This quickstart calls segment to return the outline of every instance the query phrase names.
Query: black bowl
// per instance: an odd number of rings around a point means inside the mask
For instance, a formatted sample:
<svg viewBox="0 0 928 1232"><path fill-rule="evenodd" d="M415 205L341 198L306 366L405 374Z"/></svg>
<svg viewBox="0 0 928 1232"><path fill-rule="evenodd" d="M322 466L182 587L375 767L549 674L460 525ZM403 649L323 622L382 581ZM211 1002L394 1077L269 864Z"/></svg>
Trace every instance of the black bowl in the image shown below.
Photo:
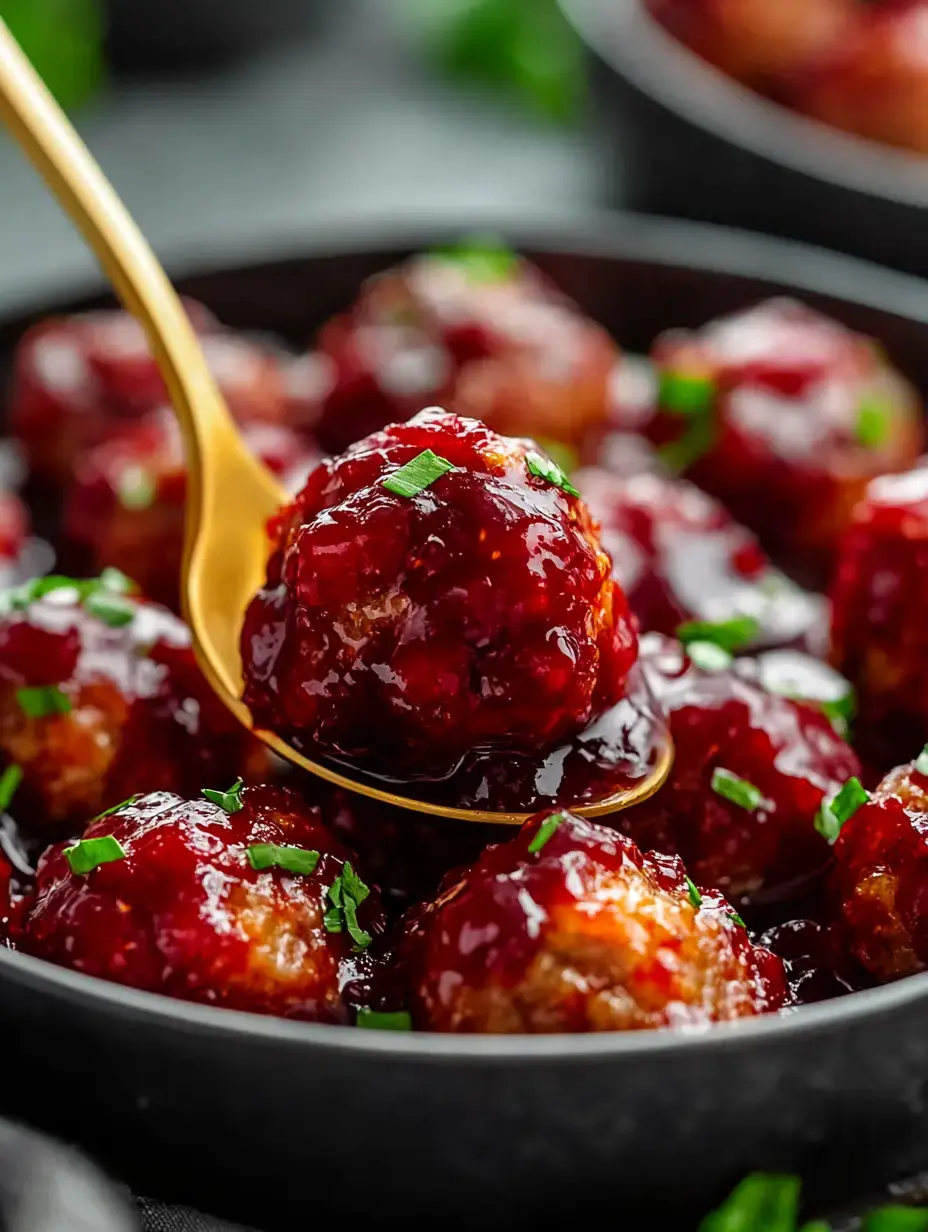
<svg viewBox="0 0 928 1232"><path fill-rule="evenodd" d="M723 223L819 244L928 277L928 157L884 146L834 130L762 98L717 71L683 47L648 15L641 0L561 0L563 9L590 50L597 117L616 160L612 174L615 203L672 216Z"/></svg>
<svg viewBox="0 0 928 1232"><path fill-rule="evenodd" d="M609 1221L611 1227L667 1227L676 1213L691 1222L749 1169L801 1170L822 1200L915 1170L928 1160L928 975L784 1016L689 1033L511 1038L402 1035L301 1024L198 1006L140 993L0 949L0 1049L8 1060L4 1088L8 1109L84 1146L138 1191L191 1203L270 1230L365 1219L495 1227L559 1218ZM694 324L767 295L790 292L883 341L891 358L928 392L928 301L915 281L798 246L685 224L617 217L587 219L569 229L500 228L632 349L643 349L663 326ZM317 242L299 255L179 279L182 287L234 325L274 329L298 341L353 298L360 280L410 252L460 235L447 227L376 238ZM26 317L0 327L0 350L7 359ZM71 301L42 305L42 313L71 310Z"/></svg>

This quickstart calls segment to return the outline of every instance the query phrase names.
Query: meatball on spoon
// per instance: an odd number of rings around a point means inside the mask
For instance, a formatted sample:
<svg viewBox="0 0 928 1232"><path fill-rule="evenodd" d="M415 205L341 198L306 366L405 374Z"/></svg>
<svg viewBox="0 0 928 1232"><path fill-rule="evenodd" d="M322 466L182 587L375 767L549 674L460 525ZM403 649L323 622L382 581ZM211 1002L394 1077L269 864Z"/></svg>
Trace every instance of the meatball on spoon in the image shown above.
<svg viewBox="0 0 928 1232"><path fill-rule="evenodd" d="M214 690L243 725L252 727L251 715L244 702L239 641L245 610L264 582L268 551L265 525L289 500L281 485L246 447L215 384L187 315L160 264L101 171L0 20L0 115L12 134L92 248L121 300L145 327L183 430L190 471L182 586L183 604L202 669ZM460 808L400 795L310 760L273 733L261 730L258 735L280 756L318 776L347 789L408 809L460 820L520 824L528 814ZM600 815L627 808L653 794L666 778L673 755L669 739L659 746L648 773L593 803L576 807L568 799L559 803L582 815Z"/></svg>

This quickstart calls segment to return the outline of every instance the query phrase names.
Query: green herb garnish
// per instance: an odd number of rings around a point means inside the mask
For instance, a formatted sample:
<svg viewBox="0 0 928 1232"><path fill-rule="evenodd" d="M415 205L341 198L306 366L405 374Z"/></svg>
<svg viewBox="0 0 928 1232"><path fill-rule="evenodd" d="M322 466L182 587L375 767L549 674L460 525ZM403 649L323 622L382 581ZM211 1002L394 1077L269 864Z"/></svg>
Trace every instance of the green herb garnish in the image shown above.
<svg viewBox="0 0 928 1232"><path fill-rule="evenodd" d="M693 664L702 670L712 672L724 670L732 664L733 659L730 653L721 646L711 641L694 640L686 644L687 653Z"/></svg>
<svg viewBox="0 0 928 1232"><path fill-rule="evenodd" d="M538 853L547 843L565 819L565 815L562 811L548 817L539 826L528 847L528 853Z"/></svg>
<svg viewBox="0 0 928 1232"><path fill-rule="evenodd" d="M702 903L702 895L698 888L688 875L685 878L690 903L694 908L699 909Z"/></svg>
<svg viewBox="0 0 928 1232"><path fill-rule="evenodd" d="M815 820L815 829L832 844L836 841L844 825L870 797L857 777L851 777L831 798L823 801Z"/></svg>
<svg viewBox="0 0 928 1232"><path fill-rule="evenodd" d="M475 237L435 250L433 255L460 268L470 282L477 283L500 283L508 281L518 268L520 258L504 244L491 238Z"/></svg>
<svg viewBox="0 0 928 1232"><path fill-rule="evenodd" d="M213 789L202 789L202 794L208 801L217 805L229 814L233 814L239 811L244 807L241 796L243 785L243 781L240 777L231 788L224 792Z"/></svg>
<svg viewBox="0 0 928 1232"><path fill-rule="evenodd" d="M360 1008L357 1013L356 1026L363 1029L369 1029L393 1031L412 1031L412 1022L410 1013L406 1011L386 1012L375 1011L367 1008Z"/></svg>
<svg viewBox="0 0 928 1232"><path fill-rule="evenodd" d="M748 1177L737 1186L722 1206L704 1219L700 1225L699 1232L796 1232L801 1184L797 1176L757 1173Z"/></svg>
<svg viewBox="0 0 928 1232"><path fill-rule="evenodd" d="M454 468L453 464L429 450L425 450L415 458L382 481L382 486L393 493L406 498L412 498L432 485L435 481Z"/></svg>
<svg viewBox="0 0 928 1232"><path fill-rule="evenodd" d="M330 910L325 913L323 922L327 931L335 933L347 930L355 943L357 949L364 949L372 940L371 935L360 927L357 918L357 909L369 896L370 890L354 871L350 862L346 862L341 873L327 891L328 900L332 905Z"/></svg>
<svg viewBox="0 0 928 1232"><path fill-rule="evenodd" d="M928 775L928 744L926 744L914 763L916 771L924 775Z"/></svg>
<svg viewBox="0 0 928 1232"><path fill-rule="evenodd" d="M681 416L706 416L712 409L716 392L716 385L713 379L707 376L668 369L661 371L658 376L658 389L659 403L662 409Z"/></svg>
<svg viewBox="0 0 928 1232"><path fill-rule="evenodd" d="M928 1209L891 1205L877 1209L865 1217L862 1223L860 1232L926 1232L928 1228Z"/></svg>
<svg viewBox="0 0 928 1232"><path fill-rule="evenodd" d="M7 766L0 778L0 812L6 812L23 778L23 772L20 766L13 764Z"/></svg>
<svg viewBox="0 0 928 1232"><path fill-rule="evenodd" d="M748 616L737 616L724 621L712 622L687 621L677 628L677 638L688 648L693 642L709 642L731 654L752 642L760 632L757 620Z"/></svg>
<svg viewBox="0 0 928 1232"><path fill-rule="evenodd" d="M119 477L116 486L116 494L121 507L128 511L135 512L146 510L155 502L156 488L152 475L139 465L133 465L126 468Z"/></svg>
<svg viewBox="0 0 928 1232"><path fill-rule="evenodd" d="M891 429L891 408L887 403L872 395L864 398L860 404L855 431L857 441L866 449L878 449L888 440Z"/></svg>
<svg viewBox="0 0 928 1232"><path fill-rule="evenodd" d="M135 606L119 595L102 589L88 595L84 603L85 610L91 615L99 619L111 627L116 628L130 624L134 619L136 612Z"/></svg>
<svg viewBox="0 0 928 1232"><path fill-rule="evenodd" d="M262 843L250 845L247 849L248 858L252 868L259 871L275 867L294 874L311 874L315 869L320 858L320 852L295 846Z"/></svg>
<svg viewBox="0 0 928 1232"><path fill-rule="evenodd" d="M748 781L723 768L716 768L713 772L711 783L712 790L717 794L749 812L755 812L764 801L764 795L758 788Z"/></svg>
<svg viewBox="0 0 928 1232"><path fill-rule="evenodd" d="M526 462L529 472L534 476L544 480L559 488L566 493L575 497L581 496L578 489L572 484L568 477L556 462L535 452L529 452L526 456Z"/></svg>
<svg viewBox="0 0 928 1232"><path fill-rule="evenodd" d="M86 874L103 864L120 860L126 858L126 852L115 837L108 835L100 837L80 840L76 845L66 848L64 854L73 873L80 875Z"/></svg>
<svg viewBox="0 0 928 1232"><path fill-rule="evenodd" d="M135 803L140 798L142 793L136 793L118 804L111 807L102 812L92 819L93 823L116 814Z"/></svg>
<svg viewBox="0 0 928 1232"><path fill-rule="evenodd" d="M91 610L91 603L101 599L109 599L113 596L129 594L136 589L135 584L117 569L106 568L98 578L79 579L63 575L50 575L33 578L15 587L0 593L0 610L24 610L32 603L50 594L64 590L74 593L69 597Z"/></svg>
<svg viewBox="0 0 928 1232"><path fill-rule="evenodd" d="M685 432L679 438L657 448L656 455L665 468L674 474L682 474L714 447L716 436L716 427L713 417L708 414L692 418Z"/></svg>
<svg viewBox="0 0 928 1232"><path fill-rule="evenodd" d="M115 594L133 594L137 589L136 583L121 571L113 567L109 566L103 569L99 578L99 582L103 589Z"/></svg>
<svg viewBox="0 0 928 1232"><path fill-rule="evenodd" d="M536 441L544 451L559 467L564 474L568 475L579 466L580 460L577 451L567 443L549 438L537 437Z"/></svg>
<svg viewBox="0 0 928 1232"><path fill-rule="evenodd" d="M70 699L58 686L23 687L16 691L16 698L21 709L29 718L41 718L56 714L68 714L73 707Z"/></svg>

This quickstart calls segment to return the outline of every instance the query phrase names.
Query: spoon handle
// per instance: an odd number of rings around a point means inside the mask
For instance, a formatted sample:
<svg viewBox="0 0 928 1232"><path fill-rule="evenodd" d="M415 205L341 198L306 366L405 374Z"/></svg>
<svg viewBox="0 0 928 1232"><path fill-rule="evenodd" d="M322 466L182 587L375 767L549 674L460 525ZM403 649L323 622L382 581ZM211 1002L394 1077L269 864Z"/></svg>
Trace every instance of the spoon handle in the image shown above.
<svg viewBox="0 0 928 1232"><path fill-rule="evenodd" d="M210 372L182 303L149 245L96 162L0 18L0 119L43 178L97 257L123 304L143 324L184 433L191 476L191 504L199 504L207 441L218 432L235 432L228 412Z"/></svg>

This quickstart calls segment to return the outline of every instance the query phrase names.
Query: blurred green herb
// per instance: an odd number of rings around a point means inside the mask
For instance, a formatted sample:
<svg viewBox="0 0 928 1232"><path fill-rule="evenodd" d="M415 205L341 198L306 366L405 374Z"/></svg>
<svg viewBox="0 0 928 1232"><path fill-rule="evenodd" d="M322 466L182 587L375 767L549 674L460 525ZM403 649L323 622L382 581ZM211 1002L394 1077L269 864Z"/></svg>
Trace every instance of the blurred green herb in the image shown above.
<svg viewBox="0 0 928 1232"><path fill-rule="evenodd" d="M0 15L58 102L67 109L76 107L94 93L103 81L105 68L104 51L105 24L101 0L0 0Z"/></svg>
<svg viewBox="0 0 928 1232"><path fill-rule="evenodd" d="M831 1224L819 1220L799 1225L800 1178L790 1175L754 1173L740 1183L722 1205L704 1219L699 1227L699 1232L830 1232ZM925 1232L928 1228L928 1209L890 1205L876 1209L865 1216L859 1226L861 1232Z"/></svg>

